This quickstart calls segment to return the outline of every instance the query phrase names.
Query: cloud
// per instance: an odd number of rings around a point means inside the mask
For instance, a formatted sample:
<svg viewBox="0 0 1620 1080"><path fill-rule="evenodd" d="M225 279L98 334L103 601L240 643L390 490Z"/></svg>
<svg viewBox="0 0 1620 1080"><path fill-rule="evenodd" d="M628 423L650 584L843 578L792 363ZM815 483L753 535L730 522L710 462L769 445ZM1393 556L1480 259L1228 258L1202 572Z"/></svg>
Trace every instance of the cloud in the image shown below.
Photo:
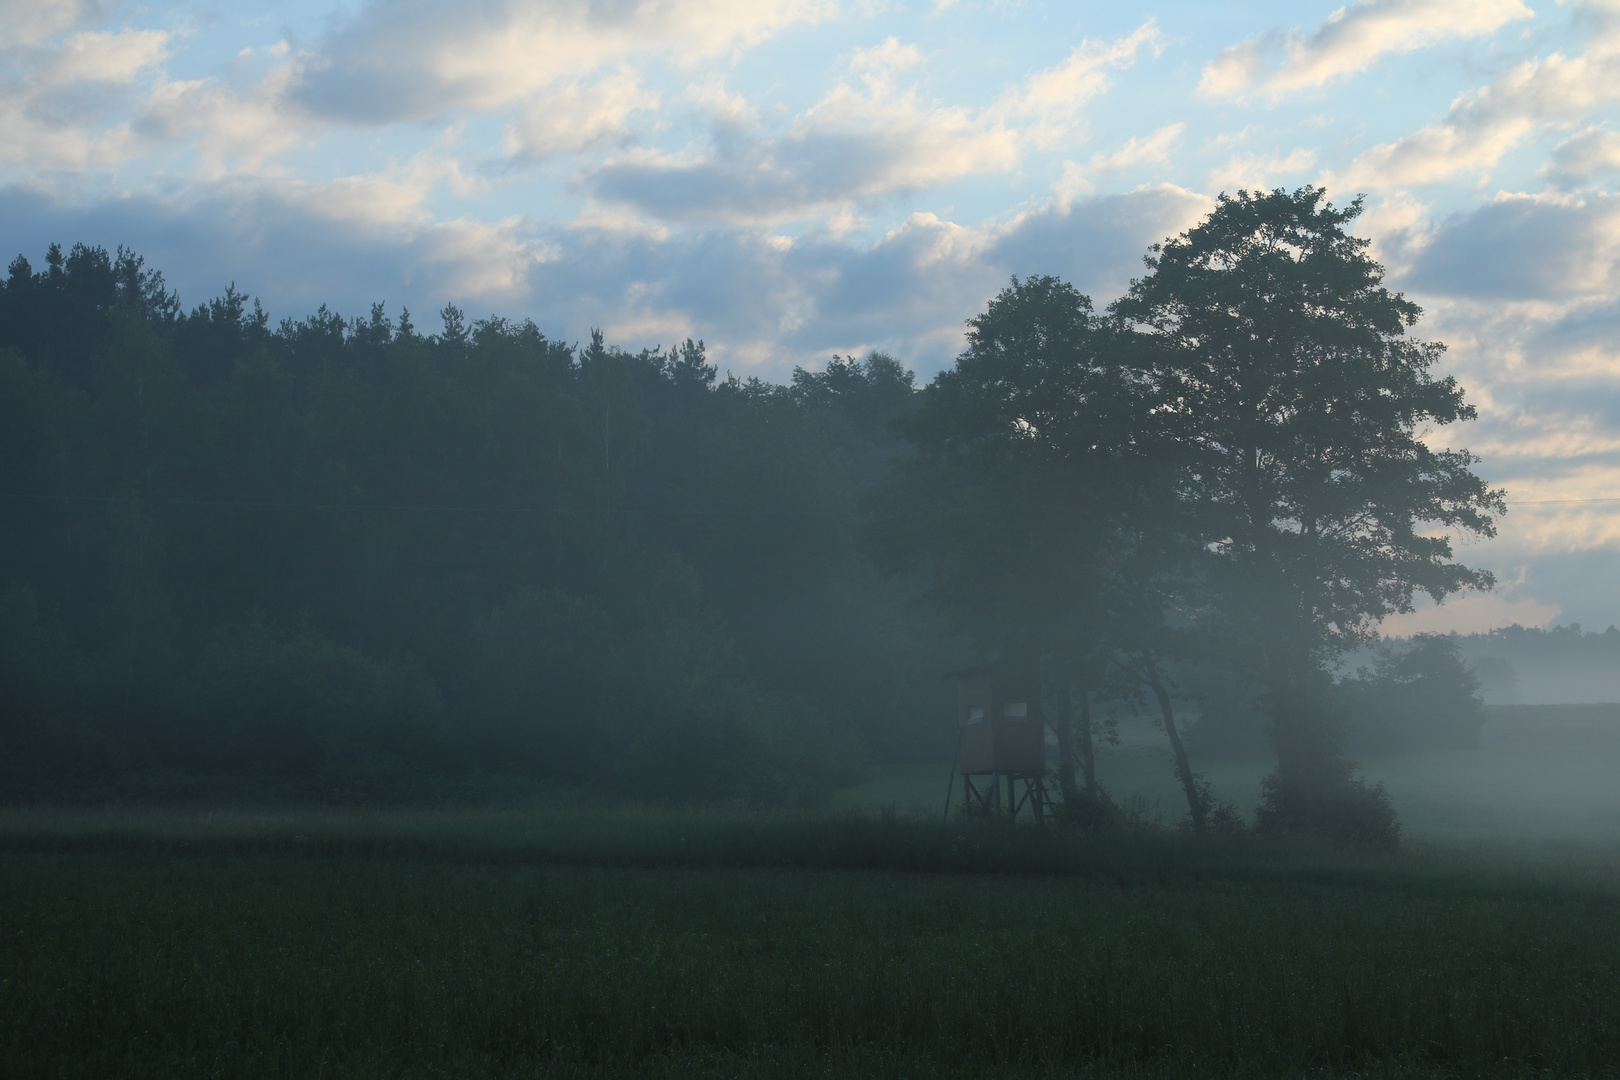
<svg viewBox="0 0 1620 1080"><path fill-rule="evenodd" d="M1504 194L1473 210L1428 224L1423 207L1404 197L1374 211L1386 213L1391 232L1405 237L1406 263L1391 281L1425 306L1428 313L1418 333L1449 345L1442 370L1456 376L1480 411L1477 422L1433 433L1435 444L1465 444L1484 458L1476 471L1508 491L1509 513L1500 523L1499 538L1460 552L1465 561L1495 568L1511 584L1505 605L1481 601L1453 610L1450 604L1410 625L1469 628L1471 619L1525 619L1536 606L1562 608L1558 615L1603 625L1613 621L1620 583L1613 570L1620 547L1620 503L1605 502L1620 486L1620 300L1620 195Z"/></svg>
<svg viewBox="0 0 1620 1080"><path fill-rule="evenodd" d="M1518 593L1558 598L1559 611L1557 619L1559 623L1580 622L1591 631L1617 623L1615 597L1620 594L1620 545L1610 543L1587 550L1548 552L1524 564L1525 583Z"/></svg>
<svg viewBox="0 0 1620 1080"><path fill-rule="evenodd" d="M839 205L919 190L976 172L1005 171L1017 162L1016 138L1007 131L978 128L963 110L923 107L910 100L882 103L832 100L823 103L829 108L795 126L784 138L772 139L728 125L716 125L713 152L690 160L650 153L629 155L606 163L588 177L588 188L595 199L627 205L666 221L770 222L800 216Z"/></svg>
<svg viewBox="0 0 1620 1080"><path fill-rule="evenodd" d="M50 52L44 62L35 68L32 77L39 85L55 88L78 81L123 84L131 83L142 70L159 63L168 57L171 34L159 30L118 31L83 31L71 35L57 48Z"/></svg>
<svg viewBox="0 0 1620 1080"><path fill-rule="evenodd" d="M1122 146L1111 152L1098 151L1083 165L1073 161L1064 161L1062 174L1053 190L1061 204L1092 192L1097 188L1093 177L1104 176L1111 177L1138 165L1168 166L1171 151L1185 129L1185 123L1177 122L1159 128L1145 136L1133 136Z"/></svg>
<svg viewBox="0 0 1620 1080"><path fill-rule="evenodd" d="M712 150L680 156L638 150L605 163L588 176L588 189L597 200L627 205L665 221L769 222L926 188L975 173L1005 171L1017 165L1019 147L1016 133L962 108L921 101L915 90L895 88L892 67L858 55L859 86L841 82L776 138L765 134L752 117L731 106L712 123Z"/></svg>
<svg viewBox="0 0 1620 1080"><path fill-rule="evenodd" d="M140 101L134 84L143 73L158 78L155 68L169 55L170 35L162 31L132 30L120 32L80 31L30 52L24 59L20 76L0 83L0 165L34 175L116 165L136 154L140 142L126 115Z"/></svg>
<svg viewBox="0 0 1620 1080"><path fill-rule="evenodd" d="M915 45L900 43L897 38L891 36L877 47L854 49L849 65L852 70L859 73L881 77L891 76L895 73L911 70L921 63L921 53Z"/></svg>
<svg viewBox="0 0 1620 1080"><path fill-rule="evenodd" d="M567 83L604 66L629 62L633 56L663 54L686 64L753 45L788 26L823 19L836 11L830 0L625 0L619 3L560 0L537 4L506 0L374 0L299 59L300 73L290 97L314 115L351 122L372 123L434 119L459 109L485 111L523 101L557 83Z"/></svg>
<svg viewBox="0 0 1620 1080"><path fill-rule="evenodd" d="M1440 224L1403 279L1407 286L1424 294L1519 301L1565 301L1584 296L1612 295L1620 284L1620 196L1601 194L1579 199L1552 195L1510 194Z"/></svg>
<svg viewBox="0 0 1620 1080"><path fill-rule="evenodd" d="M1457 97L1444 118L1392 143L1378 145L1360 155L1342 177L1333 177L1333 186L1350 188L1415 186L1446 181L1462 173L1486 174L1507 153L1546 126L1573 122L1592 110L1620 100L1620 41L1601 35L1584 54L1570 58L1558 53L1521 63L1487 86Z"/></svg>
<svg viewBox="0 0 1620 1080"><path fill-rule="evenodd" d="M1111 175L1140 164L1154 164L1163 165L1168 163L1170 151L1185 130L1185 123L1176 122L1160 127L1147 136L1133 136L1120 148L1110 153L1097 153L1086 163L1087 172Z"/></svg>
<svg viewBox="0 0 1620 1080"><path fill-rule="evenodd" d="M632 73L623 70L615 76L588 85L576 84L553 87L527 102L519 119L507 126L503 143L507 156L520 161L538 161L560 155L577 153L605 141L624 141L630 137L629 114L639 110L657 110L660 101L659 94L646 90Z"/></svg>
<svg viewBox="0 0 1620 1080"><path fill-rule="evenodd" d="M34 46L76 27L94 24L100 20L102 5L91 0L0 0L0 49L14 49Z"/></svg>
<svg viewBox="0 0 1620 1080"><path fill-rule="evenodd" d="M197 157L197 171L201 179L214 180L230 174L278 173L277 158L290 149L315 142L320 128L285 106L285 90L295 73L287 64L273 64L261 77L230 80L215 77L158 82L134 118L134 129L152 145L186 145Z"/></svg>
<svg viewBox="0 0 1620 1080"><path fill-rule="evenodd" d="M1512 21L1532 18L1534 13L1519 0L1360 0L1334 12L1311 33L1274 31L1224 50L1204 68L1198 90L1204 96L1242 99L1257 87L1271 99L1323 86L1333 80L1365 71L1386 55L1410 53L1450 38L1485 37Z"/></svg>
<svg viewBox="0 0 1620 1080"><path fill-rule="evenodd" d="M1068 202L1058 199L1018 217L1000 230L986 257L996 265L1018 275L1049 274L1065 278L1103 306L1124 292L1131 278L1142 273L1142 259L1150 245L1181 233L1210 211L1214 204L1208 197L1170 184L1155 184L1128 192Z"/></svg>
<svg viewBox="0 0 1620 1080"><path fill-rule="evenodd" d="M1355 226L1355 231L1371 240L1371 255L1386 267L1387 277L1399 279L1409 270L1411 262L1427 245L1434 235L1430 206L1406 192L1396 192L1370 202Z"/></svg>
<svg viewBox="0 0 1620 1080"><path fill-rule="evenodd" d="M483 304L510 306L527 297L525 286L533 269L554 256L552 250L531 224L516 220L486 223L465 219L435 220L422 207L423 190L410 176L354 177L327 184L228 181L199 188L181 199L132 194L77 206L22 187L0 188L0 219L8 223L2 240L8 251L25 253L36 263L48 242L130 245L166 276L188 306L220 293L233 280L243 291L262 297L275 317L302 317L324 302L349 315L363 313L372 301L385 300L396 310L403 302L418 314L439 309L447 298L475 298Z"/></svg>
<svg viewBox="0 0 1620 1080"><path fill-rule="evenodd" d="M1541 173L1554 188L1566 190L1582 186L1596 177L1620 171L1620 133L1597 126L1587 128L1555 147Z"/></svg>
<svg viewBox="0 0 1620 1080"><path fill-rule="evenodd" d="M1264 155L1249 153L1234 154L1223 164L1210 172L1205 185L1213 190L1234 191L1241 189L1264 191L1272 185L1275 177L1297 174L1310 169L1316 164L1316 151L1306 148L1295 148L1286 155L1279 153Z"/></svg>
<svg viewBox="0 0 1620 1080"><path fill-rule="evenodd" d="M105 182L113 170L139 158L177 150L197 155L176 172L196 170L213 179L234 171L258 171L279 154L316 134L305 118L284 108L284 92L294 72L275 48L260 51L271 61L266 67L247 48L215 74L196 79L170 80L165 69L181 39L175 32L151 29L94 30L63 34L12 57L19 75L0 84L0 168L37 182L48 176L53 184L71 183L74 174L83 174L86 188Z"/></svg>
<svg viewBox="0 0 1620 1080"><path fill-rule="evenodd" d="M206 77L169 81L159 68L173 45L173 34L160 30L70 30L101 15L93 4L7 5L17 27L5 43L25 42L22 78L0 88L0 162L35 171L78 172L115 166L143 153L190 143L204 178L270 170L285 150L315 141L333 122L385 123L515 106L502 142L508 156L523 163L629 138L629 116L660 103L623 65L635 55L665 54L683 64L745 47L786 26L830 14L829 0L635 0L607 4L568 0L536 4L507 0L407 0L368 4L309 49L242 50L236 61ZM127 89L122 95L82 90L86 82ZM116 116L109 125L89 112Z"/></svg>
<svg viewBox="0 0 1620 1080"><path fill-rule="evenodd" d="M915 87L901 87L897 76L920 63L918 51L891 38L875 48L855 51L848 67L855 79L841 81L779 136L767 135L745 104L721 95L712 126L712 148L681 154L635 151L604 163L586 176L587 189L600 202L627 206L660 220L695 222L775 222L917 192L975 174L1008 172L1018 166L1026 145L1045 145L1080 122L1080 107L1111 85L1110 71L1130 64L1143 47L1156 47L1160 35L1151 20L1121 39L1077 46L1063 63L1034 75L982 111L925 100ZM1165 130L1136 151L1155 155L1175 133Z"/></svg>
<svg viewBox="0 0 1620 1080"><path fill-rule="evenodd" d="M433 217L431 191L446 181L454 163L426 155L390 173L326 183L235 179L199 187L192 197L126 196L78 206L20 188L0 189L0 245L35 259L52 240L129 244L165 272L189 305L221 292L228 282L263 298L274 317L300 316L324 302L343 312L361 313L376 299L410 306L419 318L453 298L471 311L534 318L545 332L575 341L597 325L628 347L669 342L687 334L708 340L718 361L739 371L783 379L795 364L819 363L832 353L884 347L928 376L961 348L963 326L1013 274L1063 274L1104 303L1124 288L1148 244L1184 228L1209 205L1201 196L1166 186L1063 205L1053 203L1003 224L966 226L926 213L914 213L872 243L853 243L821 231L786 242L757 228L720 226L657 233L579 225L561 228L518 216L493 223Z"/></svg>
<svg viewBox="0 0 1620 1080"><path fill-rule="evenodd" d="M1033 119L1028 136L1035 145L1045 150L1083 132L1083 107L1113 86L1112 72L1132 66L1143 48L1150 49L1156 57L1163 49L1163 35L1151 17L1128 35L1108 41L1083 40L1062 63L1029 77L1024 84L1008 91L990 112L1004 120Z"/></svg>
<svg viewBox="0 0 1620 1080"><path fill-rule="evenodd" d="M634 145L634 114L659 109L662 97L644 86L629 58L662 52L683 63L746 47L788 24L821 18L834 10L829 0L693 0L635 0L606 7L578 0L532 5L509 0L409 0L365 6L308 49L246 50L230 66L202 78L169 80L160 69L173 44L166 30L82 31L63 38L31 60L25 90L0 99L0 160L30 173L106 171L142 154L191 151L194 175L209 181L240 174L276 175L292 148L318 147L333 123L391 123L462 111L507 110L500 150L514 164L539 161L605 144ZM917 191L978 173L1015 169L1025 146L1078 130L1080 109L1145 47L1158 48L1159 35L1151 21L1115 41L1081 42L1061 64L1036 74L980 110L930 101L899 81L923 62L919 49L893 38L849 55L848 76L783 130L770 131L709 78L714 135L707 150L622 152L580 178L594 202L672 221L768 222L816 212L851 221L850 207ZM89 77L126 90L92 98L112 122L64 112L77 100L69 90Z"/></svg>
<svg viewBox="0 0 1620 1080"><path fill-rule="evenodd" d="M1544 602L1528 594L1522 586L1506 591L1500 587L1489 593L1466 593L1449 599L1442 605L1421 604L1414 612L1388 617L1379 625L1379 633L1394 637L1407 637L1420 633L1467 633L1484 632L1514 624L1529 627L1549 627L1562 611L1560 605ZM1519 566L1520 576L1524 576L1526 568Z"/></svg>

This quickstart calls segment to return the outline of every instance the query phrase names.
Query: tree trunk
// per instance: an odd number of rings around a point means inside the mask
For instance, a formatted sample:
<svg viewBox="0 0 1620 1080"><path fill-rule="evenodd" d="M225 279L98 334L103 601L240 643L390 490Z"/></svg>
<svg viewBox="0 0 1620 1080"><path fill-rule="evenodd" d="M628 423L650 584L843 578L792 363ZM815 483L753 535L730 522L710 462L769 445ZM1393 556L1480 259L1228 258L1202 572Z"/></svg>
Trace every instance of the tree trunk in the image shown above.
<svg viewBox="0 0 1620 1080"><path fill-rule="evenodd" d="M1096 784L1093 734L1089 696L1089 688L1083 683L1078 686L1079 696L1079 748L1086 795L1094 798L1098 793Z"/></svg>
<svg viewBox="0 0 1620 1080"><path fill-rule="evenodd" d="M1280 644L1273 647L1273 658L1268 671L1268 710L1270 714L1270 736L1278 760L1270 808L1284 820L1306 825L1319 817L1330 802L1349 784L1354 769L1344 754L1342 734L1327 702L1322 699L1322 688L1310 685L1309 659Z"/></svg>
<svg viewBox="0 0 1620 1080"><path fill-rule="evenodd" d="M1176 773L1183 787L1189 806L1190 816L1195 833L1201 834L1205 832L1204 807L1198 791L1188 756L1176 725L1171 698L1160 677L1155 660L1150 656L1145 656L1143 666L1144 680L1152 691L1160 707L1164 724L1174 755Z"/></svg>
<svg viewBox="0 0 1620 1080"><path fill-rule="evenodd" d="M1067 676L1060 676L1056 692L1056 715L1054 719L1054 730L1058 747L1058 780L1065 807L1073 809L1077 796L1074 780L1074 764L1071 685Z"/></svg>

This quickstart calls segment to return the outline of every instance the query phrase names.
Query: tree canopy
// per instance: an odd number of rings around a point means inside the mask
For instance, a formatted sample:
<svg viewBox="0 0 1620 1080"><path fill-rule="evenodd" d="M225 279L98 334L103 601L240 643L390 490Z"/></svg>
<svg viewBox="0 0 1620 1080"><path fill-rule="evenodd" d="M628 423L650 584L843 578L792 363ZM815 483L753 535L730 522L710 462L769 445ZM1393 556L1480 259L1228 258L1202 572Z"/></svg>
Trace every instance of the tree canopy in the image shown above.
<svg viewBox="0 0 1620 1080"><path fill-rule="evenodd" d="M1475 417L1455 379L1431 374L1445 347L1406 336L1422 314L1416 305L1381 285L1382 269L1367 253L1368 242L1344 231L1361 211L1360 201L1335 209L1318 189L1222 197L1212 215L1189 232L1154 248L1149 270L1112 309L1145 340L1145 366L1156 386L1158 415L1183 455L1181 494L1222 556L1230 597L1247 597L1245 616L1266 621L1274 638L1317 650L1364 642L1385 615L1408 610L1417 591L1439 600L1461 589L1490 587L1491 576L1453 561L1452 534L1494 535L1493 514L1505 510L1501 497L1469 469L1478 460L1465 450L1433 449L1426 440L1429 431Z"/></svg>
<svg viewBox="0 0 1620 1080"><path fill-rule="evenodd" d="M1223 196L1205 222L1152 250L1148 271L1112 309L1143 342L1144 365L1156 386L1159 414L1180 454L1180 492L1200 539L1218 556L1207 564L1220 615L1249 647L1247 662L1265 685L1279 767L1267 789L1267 814L1280 825L1305 824L1326 814L1341 791L1358 795L1340 751L1341 733L1323 692L1323 662L1338 650L1367 640L1382 617L1410 609L1419 590L1438 601L1463 588L1490 588L1492 577L1453 560L1453 534L1494 535L1493 515L1505 511L1504 498L1470 470L1477 459L1466 450L1432 449L1430 432L1476 415L1453 377L1433 376L1444 346L1408 337L1421 309L1382 285L1382 269L1346 226L1361 213L1360 201L1335 209L1320 188Z"/></svg>

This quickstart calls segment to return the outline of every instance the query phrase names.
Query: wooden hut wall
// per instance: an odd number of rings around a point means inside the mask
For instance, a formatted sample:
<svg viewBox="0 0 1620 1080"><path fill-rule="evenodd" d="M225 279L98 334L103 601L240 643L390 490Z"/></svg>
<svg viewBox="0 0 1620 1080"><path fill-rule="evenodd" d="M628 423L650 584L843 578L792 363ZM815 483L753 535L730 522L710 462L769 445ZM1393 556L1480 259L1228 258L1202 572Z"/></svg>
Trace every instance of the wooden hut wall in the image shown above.
<svg viewBox="0 0 1620 1080"><path fill-rule="evenodd" d="M966 674L958 678L958 717L962 732L958 766L962 774L1015 773L1037 773L1044 770L1045 725L1040 703L1040 685L1038 676L1013 669L1005 672L998 670ZM1023 716L1009 715L1008 705L1022 706Z"/></svg>

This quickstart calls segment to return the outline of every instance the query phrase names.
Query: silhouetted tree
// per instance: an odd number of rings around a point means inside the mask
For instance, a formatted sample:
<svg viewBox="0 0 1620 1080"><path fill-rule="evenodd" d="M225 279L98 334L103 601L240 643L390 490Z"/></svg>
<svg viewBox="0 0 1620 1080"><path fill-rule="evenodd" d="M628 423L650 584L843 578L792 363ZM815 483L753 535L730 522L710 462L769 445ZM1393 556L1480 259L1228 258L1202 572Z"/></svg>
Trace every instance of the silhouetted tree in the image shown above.
<svg viewBox="0 0 1620 1080"><path fill-rule="evenodd" d="M1406 336L1421 314L1418 306L1382 287L1382 269L1367 253L1368 242L1344 231L1362 210L1359 200L1338 210L1319 188L1220 197L1215 210L1200 225L1152 250L1146 275L1112 309L1141 338L1143 368L1155 382L1156 415L1180 450L1180 492L1202 540L1218 555L1206 570L1221 616L1251 649L1246 663L1264 684L1278 766L1265 787L1261 823L1276 828L1311 828L1390 835L1393 821L1379 793L1355 782L1331 705L1324 663L1334 652L1367 639L1380 618L1409 609L1419 590L1438 600L1464 588L1490 588L1492 577L1453 561L1451 534L1491 535L1504 500L1469 469L1477 459L1465 450L1434 450L1425 439L1430 430L1474 417L1455 380L1432 375L1444 347Z"/></svg>

